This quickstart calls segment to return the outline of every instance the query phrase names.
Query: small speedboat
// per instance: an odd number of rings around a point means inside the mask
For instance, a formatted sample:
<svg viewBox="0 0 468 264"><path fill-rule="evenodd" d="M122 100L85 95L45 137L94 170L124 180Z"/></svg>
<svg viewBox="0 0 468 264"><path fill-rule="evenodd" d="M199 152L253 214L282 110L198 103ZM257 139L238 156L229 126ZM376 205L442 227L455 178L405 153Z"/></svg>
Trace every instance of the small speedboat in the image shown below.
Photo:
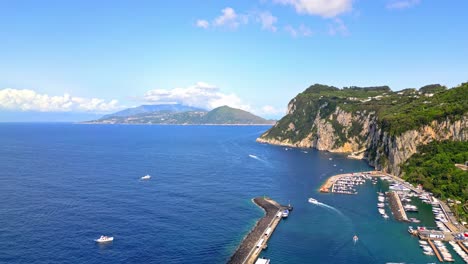
<svg viewBox="0 0 468 264"><path fill-rule="evenodd" d="M285 210L282 212L282 216L283 218L287 218L289 215L289 210L285 209L287 210Z"/></svg>
<svg viewBox="0 0 468 264"><path fill-rule="evenodd" d="M356 235L354 235L353 238L354 243L356 243L358 240L358 236Z"/></svg>
<svg viewBox="0 0 468 264"><path fill-rule="evenodd" d="M319 203L316 199L312 198L310 198L309 197L308 202L314 204L318 204Z"/></svg>
<svg viewBox="0 0 468 264"><path fill-rule="evenodd" d="M114 237L112 237L101 235L100 238L96 239L95 238L95 242L100 243L110 242L113 241Z"/></svg>
<svg viewBox="0 0 468 264"><path fill-rule="evenodd" d="M151 176L150 175L146 175L140 178L142 180L147 180L151 179Z"/></svg>

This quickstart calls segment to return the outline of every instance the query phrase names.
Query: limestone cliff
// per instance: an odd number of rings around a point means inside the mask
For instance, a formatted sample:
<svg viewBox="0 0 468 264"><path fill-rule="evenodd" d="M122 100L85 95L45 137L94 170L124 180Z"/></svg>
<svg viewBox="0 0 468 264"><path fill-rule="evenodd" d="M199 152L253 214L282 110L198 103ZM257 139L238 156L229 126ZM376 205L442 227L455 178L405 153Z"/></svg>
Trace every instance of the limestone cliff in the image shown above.
<svg viewBox="0 0 468 264"><path fill-rule="evenodd" d="M445 102L439 100L448 100L442 91L436 98L413 90L403 93L397 93L382 87L341 89L325 86L313 86L289 102L287 115L275 124L272 128L263 134L257 141L263 143L305 148L314 148L331 152L348 153L362 153L364 158L368 160L369 164L379 169L399 175L401 164L417 151L417 147L435 140L455 140L466 141L468 137L468 110L466 96L453 105L449 108ZM466 85L460 92L466 92L468 87ZM429 109L431 114L420 113ZM444 107L442 112L439 111L440 105ZM428 104L428 100L435 101ZM340 97L344 92L346 96ZM436 105L431 109L431 104Z"/></svg>

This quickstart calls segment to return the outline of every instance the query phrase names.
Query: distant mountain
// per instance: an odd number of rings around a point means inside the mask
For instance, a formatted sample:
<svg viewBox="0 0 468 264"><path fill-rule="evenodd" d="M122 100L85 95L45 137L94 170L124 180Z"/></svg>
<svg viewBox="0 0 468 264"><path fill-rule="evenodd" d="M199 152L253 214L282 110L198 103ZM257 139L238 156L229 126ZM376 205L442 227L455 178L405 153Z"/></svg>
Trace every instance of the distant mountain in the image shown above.
<svg viewBox="0 0 468 264"><path fill-rule="evenodd" d="M199 111L206 111L206 110L199 108L184 105L180 104L162 104L158 105L142 105L137 107L131 108L126 109L115 113L103 116L101 119L106 119L112 117L125 117L148 113L160 111L176 112Z"/></svg>
<svg viewBox="0 0 468 264"><path fill-rule="evenodd" d="M239 109L232 108L227 106L223 106L214 109L207 113L202 119L204 124L274 124L274 121L270 121L255 115L249 112Z"/></svg>
<svg viewBox="0 0 468 264"><path fill-rule="evenodd" d="M267 120L246 111L225 106L219 107L214 109L209 112L198 108L194 108L181 105L173 108L169 107L174 105L165 105L165 107L153 108L151 109L159 109L155 111L144 112L140 112L144 110L148 111L149 108L145 106L124 110L115 114L107 115L97 120L86 122L84 123L99 124L171 124L194 125L271 125L275 122L271 120ZM137 114L127 115L133 111Z"/></svg>

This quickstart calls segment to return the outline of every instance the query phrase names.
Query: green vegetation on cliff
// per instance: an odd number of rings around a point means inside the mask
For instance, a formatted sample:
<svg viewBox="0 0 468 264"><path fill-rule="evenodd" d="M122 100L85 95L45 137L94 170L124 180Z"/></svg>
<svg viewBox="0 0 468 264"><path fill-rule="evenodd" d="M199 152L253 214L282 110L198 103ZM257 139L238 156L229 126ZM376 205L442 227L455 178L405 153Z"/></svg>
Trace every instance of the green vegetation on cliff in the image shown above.
<svg viewBox="0 0 468 264"><path fill-rule="evenodd" d="M347 87L340 89L335 87L318 84L312 85L303 92L297 95L290 103L291 111L278 122L276 126L264 134L263 138L288 139L295 143L305 138L313 129L314 120L318 112L321 119L325 119L335 127L331 117L338 107L352 114L369 115L376 116L379 127L388 132L392 136L397 136L409 130L416 129L435 120L442 121L448 118L453 121L461 118L468 110L468 82L448 90L443 86L436 84L424 86L419 91L415 89L407 89L397 92L392 92L388 86L370 87ZM351 137L358 136L360 130L355 126L344 136ZM291 130L291 122L296 128Z"/></svg>
<svg viewBox="0 0 468 264"><path fill-rule="evenodd" d="M442 142L433 142L427 145L418 147L418 153L413 155L402 167L403 173L403 178L411 183L422 184L425 189L430 191L440 198L445 199L449 198L458 200L464 203L468 202L468 171L464 171L456 167L455 164L464 164L468 159L468 141L446 141ZM468 212L459 211L460 214L466 214L468 217Z"/></svg>

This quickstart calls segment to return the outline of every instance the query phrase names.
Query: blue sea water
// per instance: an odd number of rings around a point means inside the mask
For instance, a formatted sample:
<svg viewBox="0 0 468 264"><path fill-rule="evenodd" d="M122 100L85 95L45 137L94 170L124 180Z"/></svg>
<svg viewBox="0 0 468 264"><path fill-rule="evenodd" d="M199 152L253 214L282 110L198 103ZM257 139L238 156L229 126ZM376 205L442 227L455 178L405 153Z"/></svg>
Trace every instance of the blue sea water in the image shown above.
<svg viewBox="0 0 468 264"><path fill-rule="evenodd" d="M378 263L395 262L418 263L436 262L436 258L423 255L416 240L407 234L407 225L391 220L384 221L377 212L377 192L386 186L382 183L375 185L369 184L359 187L359 194L350 196L317 193L317 189L327 177L337 173L370 170L363 161L349 160L342 155L310 150L291 149L255 143L255 139L268 128L261 126L137 126L115 125L41 124L5 124L0 124L0 263L225 263L243 238L264 213L251 202L252 197L266 195L282 203L292 202L294 210L288 219L281 222L270 240L268 249L261 254L275 263ZM114 243L98 245L92 240L103 234L115 237ZM313 197L329 206L318 206L307 203L307 197ZM430 214L422 219L426 225L433 225ZM153 177L147 182L138 179L148 173ZM351 239L357 233L359 240L355 245Z"/></svg>

